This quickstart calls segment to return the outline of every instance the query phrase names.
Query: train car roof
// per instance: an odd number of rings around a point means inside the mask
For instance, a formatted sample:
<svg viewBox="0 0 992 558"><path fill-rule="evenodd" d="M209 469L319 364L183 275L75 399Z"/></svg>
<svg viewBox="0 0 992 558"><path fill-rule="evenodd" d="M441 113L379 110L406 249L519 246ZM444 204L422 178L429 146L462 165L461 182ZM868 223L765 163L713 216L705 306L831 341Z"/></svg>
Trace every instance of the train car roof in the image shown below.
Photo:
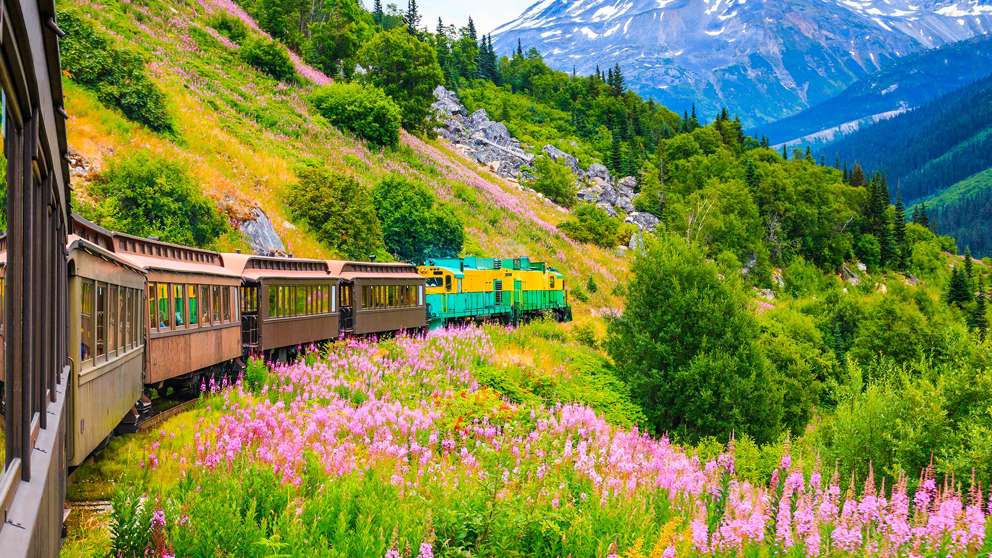
<svg viewBox="0 0 992 558"><path fill-rule="evenodd" d="M70 253L74 250L84 250L92 254L103 258L116 264L129 269L140 275L145 276L147 272L123 258L99 245L94 243L87 239L71 233L67 238L67 249Z"/></svg>
<svg viewBox="0 0 992 558"><path fill-rule="evenodd" d="M396 279L412 279L423 280L422 276L417 273L415 265L399 262L366 262L335 260L329 260L327 264L332 275L348 280L359 278L379 278L386 277Z"/></svg>
<svg viewBox="0 0 992 558"><path fill-rule="evenodd" d="M221 254L224 265L227 270L242 277L255 280L266 279L333 279L328 269L327 262L320 260L283 257L263 256L251 254L229 253Z"/></svg>

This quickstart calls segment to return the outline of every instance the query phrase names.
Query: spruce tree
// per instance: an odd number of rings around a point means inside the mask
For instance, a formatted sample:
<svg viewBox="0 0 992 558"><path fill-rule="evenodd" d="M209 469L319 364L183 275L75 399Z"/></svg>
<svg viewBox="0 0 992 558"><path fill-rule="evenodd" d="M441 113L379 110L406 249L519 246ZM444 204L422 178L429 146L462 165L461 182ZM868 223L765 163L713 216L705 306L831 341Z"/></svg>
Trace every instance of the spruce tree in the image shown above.
<svg viewBox="0 0 992 558"><path fill-rule="evenodd" d="M925 227L929 228L929 216L928 218L926 203L922 203L920 210L920 219L919 223Z"/></svg>
<svg viewBox="0 0 992 558"><path fill-rule="evenodd" d="M805 160L809 162L814 162L814 160L811 152L811 148L808 146L806 146L805 153Z"/></svg>
<svg viewBox="0 0 992 558"><path fill-rule="evenodd" d="M911 220L914 224L920 224L921 217L920 208L919 206L914 206L913 209Z"/></svg>
<svg viewBox="0 0 992 558"><path fill-rule="evenodd" d="M893 236L898 260L897 265L900 270L905 269L908 252L908 248L906 234L905 209L901 195L900 193L895 207L893 219Z"/></svg>
<svg viewBox="0 0 992 558"><path fill-rule="evenodd" d="M783 144L782 149L782 156L783 160L788 161L789 158L788 155L787 145Z"/></svg>
<svg viewBox="0 0 992 558"><path fill-rule="evenodd" d="M757 171L757 167L752 159L749 158L745 160L745 183L752 192L756 192L760 184L760 179Z"/></svg>
<svg viewBox="0 0 992 558"><path fill-rule="evenodd" d="M610 170L615 174L621 173L623 163L620 138L618 133L614 133L611 146L610 159Z"/></svg>
<svg viewBox="0 0 992 558"><path fill-rule="evenodd" d="M974 278L974 267L973 260L971 252L970 247L966 247L964 259L964 267L966 276L969 281Z"/></svg>
<svg viewBox="0 0 992 558"><path fill-rule="evenodd" d="M520 38L518 38L518 43L516 49L514 53L514 57L522 59L524 56L522 47L522 43Z"/></svg>
<svg viewBox="0 0 992 558"><path fill-rule="evenodd" d="M418 32L421 17L418 9L416 0L408 0L408 6L406 14L404 16L404 22L406 23L408 30L412 34L417 34Z"/></svg>
<svg viewBox="0 0 992 558"><path fill-rule="evenodd" d="M865 177L864 172L860 164L856 162L853 169L851 173L850 181L850 185L858 187L866 185L866 181Z"/></svg>
<svg viewBox="0 0 992 558"><path fill-rule="evenodd" d="M987 314L987 306L985 296L984 281L980 279L978 285L978 291L975 304L969 317L969 324L971 328L977 331L980 339L984 340L986 336L989 326Z"/></svg>
<svg viewBox="0 0 992 558"><path fill-rule="evenodd" d="M384 12L382 6L381 0L375 0L374 4L373 15L373 20L378 26L382 26L384 21Z"/></svg>
<svg viewBox="0 0 992 558"><path fill-rule="evenodd" d="M951 278L948 287L946 298L948 304L955 305L960 307L970 302L972 297L968 284L965 272L956 266L952 270Z"/></svg>

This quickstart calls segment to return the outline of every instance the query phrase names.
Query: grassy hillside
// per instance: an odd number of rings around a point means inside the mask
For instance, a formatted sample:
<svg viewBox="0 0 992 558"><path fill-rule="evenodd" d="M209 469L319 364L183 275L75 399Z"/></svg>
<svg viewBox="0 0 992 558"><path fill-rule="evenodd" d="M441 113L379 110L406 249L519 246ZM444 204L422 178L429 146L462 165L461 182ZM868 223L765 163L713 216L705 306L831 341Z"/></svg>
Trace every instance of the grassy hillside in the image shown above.
<svg viewBox="0 0 992 558"><path fill-rule="evenodd" d="M333 250L320 244L312 234L291 222L282 198L286 188L297 180L293 168L302 161L317 160L334 171L350 176L366 186L393 172L424 182L466 224L465 254L492 255L528 254L560 268L574 285L584 285L591 275L601 287L587 303L578 302L579 314L619 305L610 287L621 283L626 273L625 260L595 247L577 245L557 232L556 226L566 216L559 208L496 178L439 143L404 135L400 147L377 152L332 127L306 104L305 97L314 85L310 78L286 87L242 62L235 45L206 24L208 17L219 10L235 10L226 3L148 1L140 5L127 2L91 2L78 0L61 4L62 9L74 10L121 46L143 56L152 81L163 91L177 131L173 137L152 132L103 104L91 90L73 83L71 74L67 76L67 109L72 117L69 133L70 148L93 166L93 173L74 179L76 205L84 206L94 199L90 183L118 154L142 148L184 165L201 188L233 221L256 204L269 214L291 253L303 257L333 257ZM221 239L219 249L243 247L244 241L232 232ZM312 68L305 75L319 76Z"/></svg>
<svg viewBox="0 0 992 558"><path fill-rule="evenodd" d="M986 224L992 222L992 168L963 180L937 195L925 201L930 218L937 229L955 238L961 249L969 248L974 253L981 256L992 254L992 232Z"/></svg>

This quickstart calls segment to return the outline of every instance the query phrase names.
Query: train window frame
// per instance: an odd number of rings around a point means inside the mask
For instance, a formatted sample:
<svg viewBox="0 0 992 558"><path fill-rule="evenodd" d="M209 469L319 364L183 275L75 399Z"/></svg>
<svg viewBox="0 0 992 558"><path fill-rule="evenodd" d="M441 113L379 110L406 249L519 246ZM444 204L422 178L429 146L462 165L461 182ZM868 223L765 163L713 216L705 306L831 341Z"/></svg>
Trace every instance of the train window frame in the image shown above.
<svg viewBox="0 0 992 558"><path fill-rule="evenodd" d="M190 329L200 327L199 310L199 286L195 284L187 284L185 290L186 294L187 324Z"/></svg>
<svg viewBox="0 0 992 558"><path fill-rule="evenodd" d="M187 329L188 325L188 309L186 295L186 285L182 283L172 283L170 302L171 301L172 316L175 325L175 329L180 330Z"/></svg>
<svg viewBox="0 0 992 558"><path fill-rule="evenodd" d="M337 313L337 295L338 285L330 285L330 313Z"/></svg>
<svg viewBox="0 0 992 558"><path fill-rule="evenodd" d="M169 283L159 282L156 285L156 311L155 320L159 331L169 331L173 326L173 322L171 316L171 286ZM163 294L165 295L163 300Z"/></svg>
<svg viewBox="0 0 992 558"><path fill-rule="evenodd" d="M132 331L134 335L134 348L144 344L144 332L145 332L143 316L143 307L146 306L143 298L144 294L141 290L136 289L134 293L134 318L132 321Z"/></svg>
<svg viewBox="0 0 992 558"><path fill-rule="evenodd" d="M133 347L134 340L133 337L133 327L132 323L133 317L133 289L127 287L124 292L124 312L125 318L124 333L125 351L130 351Z"/></svg>
<svg viewBox="0 0 992 558"><path fill-rule="evenodd" d="M148 312L147 316L148 324L148 328L153 331L158 329L157 314L157 285L153 282L148 282L146 290L146 304Z"/></svg>
<svg viewBox="0 0 992 558"><path fill-rule="evenodd" d="M94 362L95 356L95 283L92 279L82 278L80 285L80 356L81 364L86 364ZM85 327L85 319L88 317L90 323L89 328ZM89 313L86 312L86 304L87 298L89 303Z"/></svg>
<svg viewBox="0 0 992 558"><path fill-rule="evenodd" d="M97 281L95 290L96 294L95 314L96 318L96 334L95 357L98 361L102 356L105 363L107 359L107 331L108 287L107 283Z"/></svg>
<svg viewBox="0 0 992 558"><path fill-rule="evenodd" d="M116 340L117 354L120 355L126 350L126 326L124 321L126 317L126 304L125 299L128 288L124 286L118 286L117 307L117 325Z"/></svg>
<svg viewBox="0 0 992 558"><path fill-rule="evenodd" d="M444 287L446 292L451 292L452 290L452 276L450 275L445 275L444 280Z"/></svg>
<svg viewBox="0 0 992 558"><path fill-rule="evenodd" d="M108 290L108 322L107 349L108 360L111 356L116 357L119 350L117 340L118 315L117 317L118 304L119 286L111 284Z"/></svg>
<svg viewBox="0 0 992 558"><path fill-rule="evenodd" d="M200 284L202 285L198 285L198 311L200 315L199 327L211 327L210 295L209 286Z"/></svg>
<svg viewBox="0 0 992 558"><path fill-rule="evenodd" d="M218 285L211 285L211 308L212 324L218 325L222 323L221 319L222 315L221 300L221 287Z"/></svg>
<svg viewBox="0 0 992 558"><path fill-rule="evenodd" d="M231 294L231 287L225 287L222 289L223 309L223 318L225 323L229 323L233 321L232 317Z"/></svg>

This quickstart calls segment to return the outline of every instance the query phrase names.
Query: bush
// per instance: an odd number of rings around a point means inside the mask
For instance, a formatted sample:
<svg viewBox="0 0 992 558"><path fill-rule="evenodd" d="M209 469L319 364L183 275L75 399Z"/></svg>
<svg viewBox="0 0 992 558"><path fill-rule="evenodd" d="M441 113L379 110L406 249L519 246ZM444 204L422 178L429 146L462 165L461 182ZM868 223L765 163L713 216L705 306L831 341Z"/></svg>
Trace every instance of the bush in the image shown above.
<svg viewBox="0 0 992 558"><path fill-rule="evenodd" d="M163 241L196 246L210 246L226 229L225 220L211 201L200 192L183 167L167 159L140 150L114 158L109 168L93 185L94 192L99 199L96 211L100 224L116 230L142 237L160 237Z"/></svg>
<svg viewBox="0 0 992 558"><path fill-rule="evenodd" d="M541 156L536 158L533 164L534 178L525 182L526 186L542 194L557 204L567 208L574 206L576 202L576 177L569 167L546 156Z"/></svg>
<svg viewBox="0 0 992 558"><path fill-rule="evenodd" d="M165 97L146 75L143 60L136 54L114 47L109 39L96 31L91 23L72 11L61 11L59 15L59 26L67 34L60 44L60 49L63 67L71 79L95 92L102 103L118 109L129 119L144 125L155 132L168 133L174 132L174 125L166 107Z"/></svg>
<svg viewBox="0 0 992 558"><path fill-rule="evenodd" d="M229 14L222 12L217 12L209 17L207 21L208 25L223 35L235 42L240 44L248 35L248 27L241 19Z"/></svg>
<svg viewBox="0 0 992 558"><path fill-rule="evenodd" d="M299 182L289 188L286 194L286 203L293 217L302 222L316 234L320 241L339 252L348 259L367 259L383 249L382 229L368 190L350 177L334 173L324 168L310 165L298 169Z"/></svg>
<svg viewBox="0 0 992 558"><path fill-rule="evenodd" d="M398 175L391 175L373 188L373 201L381 223L386 247L394 256L402 260L416 263L431 258L455 257L460 253L464 242L464 235L461 221L447 208L437 204L431 191L421 183L411 181Z"/></svg>
<svg viewBox="0 0 992 558"><path fill-rule="evenodd" d="M623 235L624 231L624 221L619 217L611 217L604 209L592 204L585 203L579 205L573 212L571 217L559 225L560 229L571 238L579 242L589 243L608 248L614 247L624 243Z"/></svg>
<svg viewBox="0 0 992 558"><path fill-rule="evenodd" d="M410 130L429 130L428 119L430 115L434 89L443 82L443 75L434 48L408 32L404 27L378 33L358 52L358 61L367 71L365 78L368 82L379 87L399 105L402 111L403 126Z"/></svg>
<svg viewBox="0 0 992 558"><path fill-rule="evenodd" d="M293 65L286 50L276 42L259 37L247 40L240 50L240 55L243 61L277 80L287 82L294 80L295 72Z"/></svg>
<svg viewBox="0 0 992 558"><path fill-rule="evenodd" d="M402 117L399 106L380 89L374 86L355 83L337 83L317 89L309 99L316 109L333 125L356 135L379 147L398 145Z"/></svg>
<svg viewBox="0 0 992 558"><path fill-rule="evenodd" d="M658 240L648 240L644 251L638 254L633 265L634 276L627 289L626 308L622 316L610 323L606 346L616 364L621 377L626 379L634 398L639 401L655 431L676 433L680 438L693 440L710 435L725 439L733 432L745 432L764 443L777 434L782 418L782 395L767 362L755 343L760 334L756 320L747 308L747 299L742 286L731 278L721 280L717 266L705 258L699 249L674 236L665 236Z"/></svg>

